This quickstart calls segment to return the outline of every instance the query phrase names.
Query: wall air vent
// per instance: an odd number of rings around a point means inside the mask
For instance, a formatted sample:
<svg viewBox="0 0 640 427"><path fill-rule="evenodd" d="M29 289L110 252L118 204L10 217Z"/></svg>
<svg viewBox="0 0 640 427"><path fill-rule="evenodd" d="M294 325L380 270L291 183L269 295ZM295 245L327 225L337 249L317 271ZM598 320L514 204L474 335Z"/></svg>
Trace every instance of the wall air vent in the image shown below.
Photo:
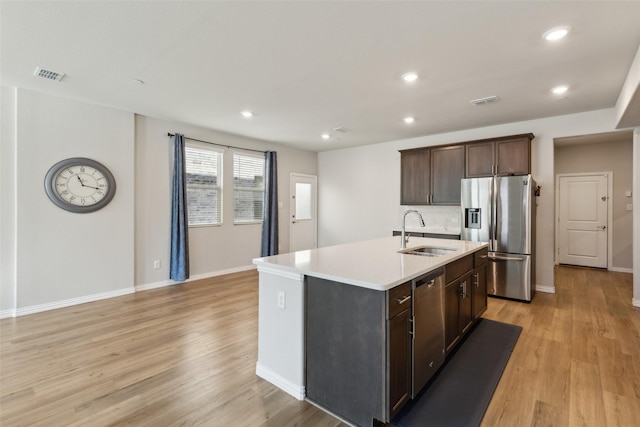
<svg viewBox="0 0 640 427"><path fill-rule="evenodd" d="M498 101L498 97L496 96L490 96L488 97L472 100L470 102L475 105L478 106L484 105L496 102Z"/></svg>
<svg viewBox="0 0 640 427"><path fill-rule="evenodd" d="M65 74L55 72L37 67L34 72L34 76L56 81L61 81Z"/></svg>

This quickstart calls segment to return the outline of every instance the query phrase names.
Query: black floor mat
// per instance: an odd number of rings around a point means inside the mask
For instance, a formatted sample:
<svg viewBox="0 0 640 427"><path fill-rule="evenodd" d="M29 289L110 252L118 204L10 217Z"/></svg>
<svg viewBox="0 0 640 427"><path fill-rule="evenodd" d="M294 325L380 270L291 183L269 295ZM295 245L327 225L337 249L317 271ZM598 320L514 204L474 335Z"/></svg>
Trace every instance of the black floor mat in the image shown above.
<svg viewBox="0 0 640 427"><path fill-rule="evenodd" d="M436 376L414 400L408 403L394 419L393 424L399 427L468 427L479 426L501 376L522 329L518 326L485 319L480 319L474 330L467 336Z"/></svg>

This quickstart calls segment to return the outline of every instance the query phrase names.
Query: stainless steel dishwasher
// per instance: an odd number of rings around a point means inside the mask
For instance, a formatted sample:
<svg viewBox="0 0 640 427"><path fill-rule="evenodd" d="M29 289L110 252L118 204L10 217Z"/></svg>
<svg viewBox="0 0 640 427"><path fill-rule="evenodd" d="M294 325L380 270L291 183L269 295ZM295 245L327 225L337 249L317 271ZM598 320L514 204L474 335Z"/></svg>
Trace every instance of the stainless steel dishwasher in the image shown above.
<svg viewBox="0 0 640 427"><path fill-rule="evenodd" d="M444 269L441 268L412 280L413 337L412 344L412 399L416 396L444 362L445 356L444 309Z"/></svg>

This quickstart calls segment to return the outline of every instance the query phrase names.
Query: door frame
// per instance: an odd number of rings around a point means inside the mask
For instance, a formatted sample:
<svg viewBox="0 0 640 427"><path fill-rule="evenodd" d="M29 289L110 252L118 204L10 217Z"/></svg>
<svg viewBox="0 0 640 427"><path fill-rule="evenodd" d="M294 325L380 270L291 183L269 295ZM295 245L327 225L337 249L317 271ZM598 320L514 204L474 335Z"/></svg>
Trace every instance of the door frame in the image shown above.
<svg viewBox="0 0 640 427"><path fill-rule="evenodd" d="M293 232L292 213L295 208L292 198L295 194L294 181L294 177L301 177L313 180L315 199L313 205L313 212L315 224L313 231L314 248L318 248L318 196L317 175L314 175L292 172L290 174L289 190L290 188L289 199L290 207L288 216L289 228L289 249L292 250L293 246Z"/></svg>
<svg viewBox="0 0 640 427"><path fill-rule="evenodd" d="M595 172L573 173L563 173L555 175L555 216L554 227L555 233L554 256L554 264L559 265L558 257L559 251L559 239L560 234L558 225L560 220L560 177L567 177L600 176L607 176L607 221L607 270L612 271L612 247L613 223L612 219L613 215L613 171L606 172Z"/></svg>

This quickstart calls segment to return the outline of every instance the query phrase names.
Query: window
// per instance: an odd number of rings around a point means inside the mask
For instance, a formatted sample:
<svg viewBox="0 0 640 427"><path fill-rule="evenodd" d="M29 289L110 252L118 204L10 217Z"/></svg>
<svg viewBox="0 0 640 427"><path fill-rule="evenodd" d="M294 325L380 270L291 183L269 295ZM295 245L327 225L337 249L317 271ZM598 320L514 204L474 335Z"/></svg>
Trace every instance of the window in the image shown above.
<svg viewBox="0 0 640 427"><path fill-rule="evenodd" d="M235 223L244 223L259 222L263 220L264 182L264 166L265 162L263 156L234 153L234 219Z"/></svg>
<svg viewBox="0 0 640 427"><path fill-rule="evenodd" d="M208 225L218 225L222 223L222 152L210 148L188 144L185 148L186 178L188 213L189 226Z"/></svg>

